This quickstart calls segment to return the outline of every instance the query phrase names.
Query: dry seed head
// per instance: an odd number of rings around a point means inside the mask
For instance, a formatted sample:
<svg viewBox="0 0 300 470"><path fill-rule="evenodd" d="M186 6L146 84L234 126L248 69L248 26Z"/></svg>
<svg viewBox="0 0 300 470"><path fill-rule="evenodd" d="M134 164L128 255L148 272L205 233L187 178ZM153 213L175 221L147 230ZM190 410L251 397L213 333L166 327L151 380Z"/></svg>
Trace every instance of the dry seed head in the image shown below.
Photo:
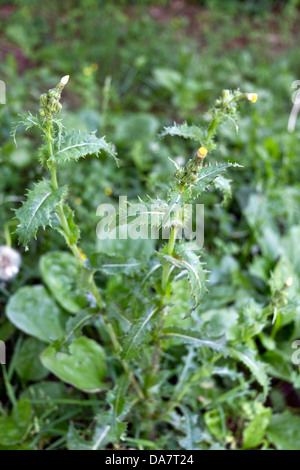
<svg viewBox="0 0 300 470"><path fill-rule="evenodd" d="M8 246L0 246L0 280L8 281L14 278L19 271L21 263L21 258L19 253L15 250Z"/></svg>

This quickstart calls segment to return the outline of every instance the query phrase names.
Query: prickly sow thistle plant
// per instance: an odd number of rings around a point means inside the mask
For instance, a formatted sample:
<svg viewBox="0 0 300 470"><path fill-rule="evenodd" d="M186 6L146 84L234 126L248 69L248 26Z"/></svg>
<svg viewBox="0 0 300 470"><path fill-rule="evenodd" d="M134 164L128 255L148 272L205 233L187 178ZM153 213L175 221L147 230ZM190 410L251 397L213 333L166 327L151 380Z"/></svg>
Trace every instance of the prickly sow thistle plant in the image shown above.
<svg viewBox="0 0 300 470"><path fill-rule="evenodd" d="M268 379L263 365L257 360L255 351L251 346L251 339L258 331L251 325L241 338L230 343L225 337L205 336L198 327L197 309L205 292L205 270L197 252L189 241L177 240L178 232L186 221L184 207L196 199L228 169L239 165L228 162L217 164L205 164L215 146L214 138L218 125L226 120L233 121L237 127L237 105L243 101L256 102L257 94L224 91L210 112L211 119L207 129L185 123L165 128L159 137L177 136L198 142L198 149L184 167L177 165L165 200L155 199L149 203L155 203L162 216L156 224L161 228L167 225L170 231L168 242L149 260L126 260L117 254L113 257L100 252L87 258L79 247L80 234L75 215L68 204L68 186L60 186L57 174L60 164L103 152L116 160L116 154L113 145L95 135L66 131L57 116L62 108L60 101L62 92L69 80L65 76L55 88L41 95L39 117L28 114L21 117L20 121L27 128L38 127L43 135L44 143L40 150L40 162L49 175L34 185L23 204L15 213L19 221L17 232L20 242L27 248L30 241L41 228L51 227L63 236L70 251L51 252L43 256L40 262L42 277L47 289L42 285L23 287L12 296L7 307L7 315L11 322L24 332L48 344L41 356L42 365L65 382L84 392L106 394L106 405L97 407L95 430L84 430L84 445L90 448L103 448L110 443L117 447L123 441L133 442L135 437L153 440L157 424L167 431L172 428L176 435L191 434L182 428L181 416L197 431L198 410L201 405L193 391L203 374L218 374L218 366L225 358L243 363L249 370L265 396L268 389ZM175 318L173 325L167 324L168 317L176 306L179 285L190 288L190 307L180 313L188 319ZM268 318L274 314L274 307L285 301L288 284L280 291L275 292L272 302L263 310L261 322L267 324ZM194 444L183 438L175 445L189 449L206 438L200 436ZM82 439L72 424L69 431L70 448L74 439ZM172 385L172 375L177 375L176 385ZM101 286L96 284L100 272Z"/></svg>

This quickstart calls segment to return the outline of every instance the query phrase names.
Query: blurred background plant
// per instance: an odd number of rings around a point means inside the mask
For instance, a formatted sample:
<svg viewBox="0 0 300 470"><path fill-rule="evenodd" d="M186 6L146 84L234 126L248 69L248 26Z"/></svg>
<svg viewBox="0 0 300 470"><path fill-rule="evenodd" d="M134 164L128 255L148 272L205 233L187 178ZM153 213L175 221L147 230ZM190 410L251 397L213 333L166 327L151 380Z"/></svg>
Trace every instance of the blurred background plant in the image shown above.
<svg viewBox="0 0 300 470"><path fill-rule="evenodd" d="M300 373L291 361L291 343L300 336L299 290L300 286L299 214L300 192L299 176L300 150L300 122L292 134L286 130L292 105L292 83L300 77L299 35L300 1L235 0L191 1L122 1L114 2L94 0L42 3L36 0L0 0L0 79L6 83L6 105L0 105L0 208L1 245L5 244L8 220L19 205L30 180L42 176L36 152L38 136L18 132L16 147L10 134L18 114L28 109L34 112L41 92L53 86L63 75L70 74L73 93L65 92L63 117L65 126L83 131L97 131L116 144L122 170L116 171L114 162L103 157L63 168L62 180L70 180L70 199L82 229L82 250L89 253L99 247L96 237L96 209L102 202L117 201L118 195L127 194L129 199L146 194L156 197L165 191L165 183L174 170L169 157L180 163L187 148L194 149L192 142L175 139L156 140L158 130L175 122L199 122L207 119L203 113L224 88L258 92L259 100L256 106L241 108L239 134L234 125L221 127L217 137L222 143L212 155L213 160L236 161L245 167L233 180L233 197L208 191L200 201L205 204L206 225L204 255L210 275L209 293L197 311L199 327L210 336L222 334L254 343L271 379L271 386L265 403L256 401L257 392L250 378L245 386L240 370L232 368L221 376L208 365L206 370L197 371L193 366L195 351L173 347L174 358L166 359L174 376L178 373L174 357L184 357L189 365L188 380L199 383L187 395L185 405L193 410L195 442L204 448L253 448L258 447L299 448ZM39 258L48 251L64 247L59 237L45 232L32 244L30 254L22 253L23 262L19 274L12 283L0 283L0 339L6 341L9 361L8 373L0 384L0 415L10 421L6 391L12 381L15 395L28 399L34 413L33 436L24 440L32 415L25 402L19 406L25 423L14 442L0 440L0 446L7 446L51 448L85 446L73 428L68 429L68 420L74 419L90 438L90 426L102 400L89 397L53 379L34 356L44 348L39 342L17 331L5 316L5 306L10 296L22 285L33 285L40 281ZM158 433L146 440L137 438L148 433L142 429L123 445L138 448L150 448L154 439L156 448L189 448L185 440L189 419L187 408L173 413L172 420L177 434L168 430L165 435ZM289 303L278 307L273 326L263 331L260 325L263 308L291 276ZM167 320L177 325L187 304L183 280L178 280L178 299ZM108 294L118 307L126 306L126 292L118 292L123 280L117 276L109 281ZM149 247L134 243L117 246L118 251L135 255L141 250L147 257ZM212 317L219 331L209 331ZM12 233L12 244L17 247L16 237ZM258 439L253 439L257 429L261 430ZM218 183L225 189L227 179ZM201 404L201 419L198 412L197 403ZM106 250L115 253L116 245ZM40 401L48 400L46 409Z"/></svg>

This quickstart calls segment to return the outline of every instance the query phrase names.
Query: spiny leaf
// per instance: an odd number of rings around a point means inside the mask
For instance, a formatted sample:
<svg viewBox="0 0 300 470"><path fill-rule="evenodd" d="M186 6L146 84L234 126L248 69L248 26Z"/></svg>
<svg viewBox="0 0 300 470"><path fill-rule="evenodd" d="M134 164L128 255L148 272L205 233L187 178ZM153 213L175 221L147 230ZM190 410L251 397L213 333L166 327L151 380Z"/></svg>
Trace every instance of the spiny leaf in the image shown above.
<svg viewBox="0 0 300 470"><path fill-rule="evenodd" d="M236 347L231 347L227 350L230 356L236 360L241 361L252 373L258 382L263 388L265 397L267 395L269 387L269 380L266 371L267 365L261 362L257 359L255 351L249 348L242 346L234 346Z"/></svg>
<svg viewBox="0 0 300 470"><path fill-rule="evenodd" d="M188 125L185 121L185 123L179 125L175 123L171 126L169 127L165 127L163 131L159 134L158 138L161 139L166 136L168 135L173 136L178 136L183 138L192 140L196 141L200 143L204 140L204 134L203 130L199 127L195 125Z"/></svg>
<svg viewBox="0 0 300 470"><path fill-rule="evenodd" d="M191 287L191 292L195 302L194 309L198 306L203 295L206 289L205 284L205 272L203 269L203 263L200 262L200 258L194 251L186 249L183 244L182 246L177 247L175 256L171 256L161 252L159 255L176 267L180 269L187 270L189 282Z"/></svg>
<svg viewBox="0 0 300 470"><path fill-rule="evenodd" d="M60 142L56 138L53 143L53 154L50 160L54 160L57 163L61 163L69 161L76 161L80 158L93 154L97 156L102 152L106 153L117 161L116 153L112 144L106 142L105 137L99 138L93 133L91 134L83 134L73 131L73 132L63 135ZM41 155L42 161L46 161L49 157L46 153L46 149L42 148Z"/></svg>
<svg viewBox="0 0 300 470"><path fill-rule="evenodd" d="M210 165L206 167L203 167L199 173L199 177L198 182L191 190L191 194L192 198L198 197L213 181L230 167L241 167L241 165L234 163L227 162L222 164Z"/></svg>
<svg viewBox="0 0 300 470"><path fill-rule="evenodd" d="M37 115L33 115L29 112L26 114L19 114L19 119L14 124L11 134L13 138L15 143L16 143L16 133L19 126L22 125L24 126L26 131L31 128L33 127L37 127L42 130L43 130L38 116Z"/></svg>
<svg viewBox="0 0 300 470"><path fill-rule="evenodd" d="M214 340L208 339L202 336L198 331L190 329L186 329L178 327L170 327L163 330L163 337L173 339L180 339L183 343L187 343L192 344L199 347L207 347L214 350L219 351L225 351L224 343L224 339L218 340Z"/></svg>
<svg viewBox="0 0 300 470"><path fill-rule="evenodd" d="M225 207L230 200L232 196L231 180L221 175L220 175L213 182L215 187L223 193L223 198L222 205Z"/></svg>
<svg viewBox="0 0 300 470"><path fill-rule="evenodd" d="M75 215L73 210L66 204L63 205L63 206L69 229L69 234L66 234L64 230L63 230L57 217L52 217L52 224L53 228L61 234L65 239L68 245L76 244L78 241L80 237L80 230L79 228L74 221Z"/></svg>
<svg viewBox="0 0 300 470"><path fill-rule="evenodd" d="M16 210L16 217L19 221L16 231L19 237L19 242L26 247L30 239L36 236L37 231L41 227L52 226L52 216L56 211L60 203L62 203L67 193L67 187L64 186L54 191L52 189L50 181L46 180L42 180L34 186L33 190L29 190L27 199L20 208Z"/></svg>
<svg viewBox="0 0 300 470"><path fill-rule="evenodd" d="M125 339L122 350L121 355L123 359L128 360L132 359L137 356L141 345L144 341L149 331L149 327L151 326L151 322L158 311L158 308L155 308L149 312L140 320L135 324Z"/></svg>
<svg viewBox="0 0 300 470"><path fill-rule="evenodd" d="M134 259L130 259L120 256L116 256L108 255L104 253L95 253L90 257L91 263L91 267L96 270L102 271L105 275L112 275L120 273L126 274L130 275L141 269L141 262L138 262Z"/></svg>
<svg viewBox="0 0 300 470"><path fill-rule="evenodd" d="M129 379L128 374L123 374L118 380L113 390L110 391L107 396L107 400L111 407L111 428L110 433L111 439L115 442L119 442L122 435L126 429L126 423L122 423L122 420L125 416L129 410L129 406L126 406L126 402L125 398L127 389L129 384Z"/></svg>

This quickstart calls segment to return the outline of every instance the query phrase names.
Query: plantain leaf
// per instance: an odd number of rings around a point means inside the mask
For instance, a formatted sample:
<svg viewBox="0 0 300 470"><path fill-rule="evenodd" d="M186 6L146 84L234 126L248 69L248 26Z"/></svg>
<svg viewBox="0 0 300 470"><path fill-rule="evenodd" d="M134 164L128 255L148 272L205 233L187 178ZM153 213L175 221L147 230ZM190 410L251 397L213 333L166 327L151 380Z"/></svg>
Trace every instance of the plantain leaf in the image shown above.
<svg viewBox="0 0 300 470"><path fill-rule="evenodd" d="M68 353L57 351L55 345L50 346L41 354L41 361L44 366L62 380L70 384L79 389L87 392L94 393L105 388L103 383L106 373L106 360L104 351L100 345L95 341L86 337L79 337L70 345Z"/></svg>
<svg viewBox="0 0 300 470"><path fill-rule="evenodd" d="M126 360L132 359L138 355L141 345L146 339L149 333L149 330L151 326L151 321L155 316L159 309L155 308L149 312L140 320L136 323L128 334L124 341L123 348L121 353L121 357Z"/></svg>
<svg viewBox="0 0 300 470"><path fill-rule="evenodd" d="M71 253L65 252L50 252L42 257L40 261L40 267L44 281L60 305L66 310L71 313L79 313L88 303L84 290L79 287L79 279L80 267L77 261Z"/></svg>
<svg viewBox="0 0 300 470"><path fill-rule="evenodd" d="M183 343L187 343L192 344L199 347L207 347L214 350L219 351L225 351L224 342L224 337L218 340L214 340L208 339L200 335L198 331L196 330L180 328L181 327L171 327L163 329L163 337L173 339L180 339Z"/></svg>
<svg viewBox="0 0 300 470"><path fill-rule="evenodd" d="M53 154L49 159L55 161L55 163L62 163L70 161L76 161L80 158L93 154L97 156L102 152L106 153L117 161L116 153L113 145L105 141L105 137L99 138L93 133L89 134L83 134L74 131L62 136L61 140L55 139L53 143ZM41 151L41 158L43 162L48 159L47 149L44 146Z"/></svg>
<svg viewBox="0 0 300 470"><path fill-rule="evenodd" d="M39 183L35 184L34 188L28 192L28 196L27 199L20 208L16 210L16 217L19 221L16 231L19 237L19 242L26 247L31 238L35 237L38 230L41 226L44 230L46 226L52 226L52 218L60 203L62 203L67 193L67 187L64 186L54 191L52 190L50 181L46 180L41 180Z"/></svg>
<svg viewBox="0 0 300 470"><path fill-rule="evenodd" d="M47 343L57 339L61 339L64 335L64 327L66 320L66 315L60 311L52 298L47 292L44 286L40 285L21 287L10 299L6 307L6 314L10 321L22 331Z"/></svg>
<svg viewBox="0 0 300 470"><path fill-rule="evenodd" d="M161 139L166 136L168 135L181 137L187 139L193 140L199 142L200 145L202 140L203 142L205 138L205 136L203 130L199 127L195 125L188 125L185 121L185 123L179 125L175 123L171 126L169 127L165 127L163 131L159 134L158 138Z"/></svg>

